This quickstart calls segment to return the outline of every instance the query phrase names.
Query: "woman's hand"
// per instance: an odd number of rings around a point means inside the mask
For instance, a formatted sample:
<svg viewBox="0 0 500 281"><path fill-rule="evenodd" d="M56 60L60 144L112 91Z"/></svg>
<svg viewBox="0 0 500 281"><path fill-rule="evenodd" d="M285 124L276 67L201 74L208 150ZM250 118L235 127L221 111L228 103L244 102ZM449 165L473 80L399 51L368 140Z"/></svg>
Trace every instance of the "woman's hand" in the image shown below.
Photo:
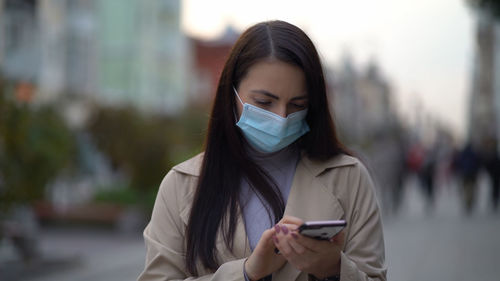
<svg viewBox="0 0 500 281"><path fill-rule="evenodd" d="M262 235L257 245L252 253L245 263L245 271L250 280L257 280L262 278L276 271L282 267L286 261L284 257L275 253L275 241L274 241L276 233L275 228L272 228L265 231Z"/></svg>
<svg viewBox="0 0 500 281"><path fill-rule="evenodd" d="M279 250L282 256L291 264L299 270L315 276L316 278L321 279L330 276L336 275L340 273L340 253L344 243L345 235L343 230L329 241L318 240L301 235L297 232L298 227L304 222L297 218L289 216L285 216L280 222L275 229L276 233L275 245Z"/></svg>

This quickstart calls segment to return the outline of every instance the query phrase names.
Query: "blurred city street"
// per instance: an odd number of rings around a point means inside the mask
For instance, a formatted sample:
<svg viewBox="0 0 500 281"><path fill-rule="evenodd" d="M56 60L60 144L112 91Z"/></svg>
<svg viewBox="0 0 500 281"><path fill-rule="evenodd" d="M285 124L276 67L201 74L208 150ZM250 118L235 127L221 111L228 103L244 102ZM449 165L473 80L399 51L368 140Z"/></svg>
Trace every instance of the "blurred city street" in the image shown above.
<svg viewBox="0 0 500 281"><path fill-rule="evenodd" d="M385 229L386 253L389 267L388 280L409 281L423 280L450 281L472 280L479 281L497 280L500 270L498 266L500 243L498 236L500 232L500 213L492 214L489 208L489 187L486 178L482 177L480 181L476 206L473 213L469 216L462 215L459 191L455 182L442 186L436 191L435 208L430 210L416 181L411 178L407 181L402 206L398 215L387 215L384 220ZM52 228L42 228L41 235L41 244L44 255L48 261L44 264L22 269L4 262L0 267L1 281L19 280L46 281L80 281L89 280L96 281L135 280L142 269L145 251L141 235L137 233L123 234L109 229L67 228ZM64 262L50 261L64 258Z"/></svg>
<svg viewBox="0 0 500 281"><path fill-rule="evenodd" d="M305 10L303 1L236 1L168 0L136 1L77 0L0 0L0 281L95 281L136 280L144 267L145 253L142 230L153 207L158 186L167 171L177 164L202 152L209 142L213 120L219 120L214 101L227 93L220 73L232 73L234 90L248 75L236 75L243 59L234 47L247 28L261 21L282 19L304 30L317 48L323 71L317 75L324 84L326 99L311 98L305 107L316 113L316 101L326 101L335 125L335 134L367 167L375 184L383 220L389 280L403 281L500 280L500 94L500 0L393 1L316 1L315 9ZM306 100L324 92L305 90ZM305 67L294 60L283 61L299 67L310 77ZM231 58L237 58L234 71L225 71L231 67ZM308 90L317 79L306 79ZM315 123L310 123L311 135L321 135L313 131ZM274 33L269 31L270 48ZM316 115L308 113L307 123Z"/></svg>

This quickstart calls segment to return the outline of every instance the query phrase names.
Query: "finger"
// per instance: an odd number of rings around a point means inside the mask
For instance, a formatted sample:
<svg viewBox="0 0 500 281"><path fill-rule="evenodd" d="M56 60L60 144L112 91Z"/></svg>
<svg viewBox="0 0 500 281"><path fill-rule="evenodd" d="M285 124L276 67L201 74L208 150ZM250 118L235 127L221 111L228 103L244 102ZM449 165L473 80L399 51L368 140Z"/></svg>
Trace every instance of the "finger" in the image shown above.
<svg viewBox="0 0 500 281"><path fill-rule="evenodd" d="M303 220L302 220L299 218L293 216L285 215L280 221L279 223L281 224L285 223L286 224L291 224L299 226L302 224L303 224Z"/></svg>
<svg viewBox="0 0 500 281"><path fill-rule="evenodd" d="M320 240L312 238L302 235L298 235L297 242L310 251L315 253L324 251L333 247L335 244L327 240Z"/></svg>
<svg viewBox="0 0 500 281"><path fill-rule="evenodd" d="M271 239L272 236L276 233L275 228L268 228L270 229L266 229L261 236L261 239L267 239L265 240Z"/></svg>
<svg viewBox="0 0 500 281"><path fill-rule="evenodd" d="M260 247L268 249L270 248L274 248L273 238L272 238L276 233L275 229L273 228L272 228L264 231L256 247L256 248L260 246Z"/></svg>
<svg viewBox="0 0 500 281"><path fill-rule="evenodd" d="M299 236L299 235L295 233L291 233L291 238L293 238L288 240L288 241L291 247L297 255L305 255L308 253L312 253L311 251L298 242Z"/></svg>
<svg viewBox="0 0 500 281"><path fill-rule="evenodd" d="M277 234L273 236L275 246L277 247L280 253L281 254L282 254L286 257L290 256L293 252L293 250L289 244L287 240L291 239L291 231L284 225L277 225L276 229L279 229L279 234L276 230Z"/></svg>
<svg viewBox="0 0 500 281"><path fill-rule="evenodd" d="M276 224L274 227L275 235L276 235L280 236L285 235L285 236L293 232L296 233L298 228L296 225L290 224Z"/></svg>
<svg viewBox="0 0 500 281"><path fill-rule="evenodd" d="M308 264L316 258L317 258L317 254L307 249L301 245L295 240L299 239L293 237L299 235L295 233L290 233L292 234L282 237L279 244L282 251L281 255L291 264L295 267L302 268L304 264Z"/></svg>
<svg viewBox="0 0 500 281"><path fill-rule="evenodd" d="M286 238L287 237L276 237L275 235L275 244L276 248L278 248L280 254L284 256L286 258L288 258L296 254L288 242Z"/></svg>
<svg viewBox="0 0 500 281"><path fill-rule="evenodd" d="M284 225L289 231L295 231L297 230L299 226L295 224L286 223L281 223L281 225L280 223L282 230Z"/></svg>
<svg viewBox="0 0 500 281"><path fill-rule="evenodd" d="M343 230L330 239L330 241L338 245L343 245L345 240L345 231Z"/></svg>

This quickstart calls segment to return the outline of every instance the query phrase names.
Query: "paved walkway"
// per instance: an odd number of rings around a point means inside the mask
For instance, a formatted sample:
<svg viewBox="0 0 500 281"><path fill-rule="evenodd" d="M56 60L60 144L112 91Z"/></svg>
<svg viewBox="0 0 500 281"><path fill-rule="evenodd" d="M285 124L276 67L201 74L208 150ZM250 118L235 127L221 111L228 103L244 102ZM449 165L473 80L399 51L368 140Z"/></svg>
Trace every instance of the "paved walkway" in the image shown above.
<svg viewBox="0 0 500 281"><path fill-rule="evenodd" d="M29 280L38 281L101 281L135 280L143 267L145 251L142 238L138 233L130 234L121 234L111 230L82 229L78 228L71 229L63 228L42 229L41 238L41 249L44 256L44 262L34 264L28 267L16 268L16 263L10 263L15 267L9 266L9 263L4 263L4 269L0 269L0 280L5 281Z"/></svg>
<svg viewBox="0 0 500 281"><path fill-rule="evenodd" d="M463 280L486 281L499 280L500 272L500 214L493 215L489 210L487 181L482 180L480 187L477 207L471 216L463 216L457 186L453 183L437 190L435 208L430 212L415 180L407 183L404 195L403 207L397 216L388 216L384 220L387 259L389 267L389 280L400 281L459 281ZM20 268L18 263L0 262L0 281L14 281L112 281L135 280L143 266L145 252L141 235L137 233L125 235L108 230L70 229L53 228L41 230L42 251L47 257L45 264L34 265L30 268ZM4 242L0 255L4 257L9 254L9 246Z"/></svg>
<svg viewBox="0 0 500 281"><path fill-rule="evenodd" d="M398 280L415 281L419 280L440 281L459 281L464 280L487 281L500 280L500 213L492 214L489 199L490 192L488 180L484 176L480 179L475 209L472 214L468 216L464 214L461 203L460 190L456 182L452 182L437 189L434 208L429 208L419 187L414 180L410 180L406 186L405 194L402 208L397 217L389 217L385 219L385 229L386 253L389 267L388 280Z"/></svg>

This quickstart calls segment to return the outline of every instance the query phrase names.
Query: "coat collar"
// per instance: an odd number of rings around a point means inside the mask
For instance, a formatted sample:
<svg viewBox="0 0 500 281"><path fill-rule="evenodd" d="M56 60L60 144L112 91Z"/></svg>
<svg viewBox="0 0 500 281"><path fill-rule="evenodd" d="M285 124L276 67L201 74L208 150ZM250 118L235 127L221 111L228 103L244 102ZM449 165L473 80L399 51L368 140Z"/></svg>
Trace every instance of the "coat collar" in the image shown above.
<svg viewBox="0 0 500 281"><path fill-rule="evenodd" d="M202 152L192 158L177 165L172 168L174 170L181 173L194 176L199 176L200 174L203 161L204 157L204 152Z"/></svg>
<svg viewBox="0 0 500 281"><path fill-rule="evenodd" d="M299 165L302 164L310 171L313 176L317 176L329 169L345 166L354 165L357 163L357 160L353 157L342 154L335 156L328 160L324 161L320 161L314 160L309 158L305 152L302 152L300 162L299 160ZM203 162L204 153L200 153L194 157L173 167L175 171L194 176L199 176L201 171L202 162Z"/></svg>
<svg viewBox="0 0 500 281"><path fill-rule="evenodd" d="M329 159L325 161L314 160L308 157L304 151L302 154L301 161L307 169L308 168L313 176L318 176L327 170L340 167L354 165L358 162L355 158L344 154L340 154Z"/></svg>

